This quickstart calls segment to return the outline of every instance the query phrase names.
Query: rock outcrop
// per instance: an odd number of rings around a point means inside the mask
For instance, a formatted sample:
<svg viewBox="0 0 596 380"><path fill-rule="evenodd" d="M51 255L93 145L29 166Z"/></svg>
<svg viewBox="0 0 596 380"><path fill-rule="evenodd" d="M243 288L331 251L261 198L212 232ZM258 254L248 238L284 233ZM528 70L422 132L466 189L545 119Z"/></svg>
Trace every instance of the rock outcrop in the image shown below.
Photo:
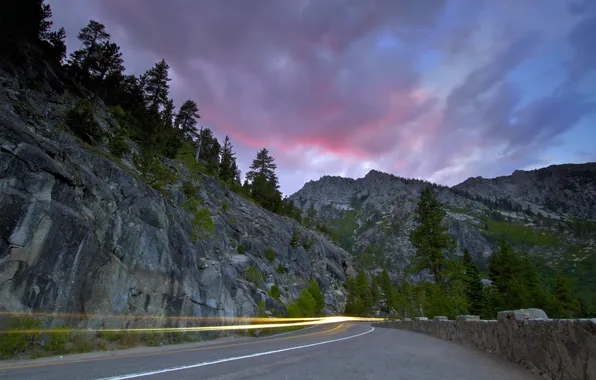
<svg viewBox="0 0 596 380"><path fill-rule="evenodd" d="M319 233L304 228L295 221L266 211L248 200L230 191L217 180L203 174L198 177L202 200L215 224L213 235L198 242L193 241L191 219L182 206L186 198L182 185L183 178L168 188L170 198L144 184L128 156L121 160L110 157L105 148L89 146L60 129L65 113L75 102L70 95L54 91L47 83L41 90L25 89L14 75L0 71L0 226L0 311L43 311L60 313L210 316L253 316L260 301L264 300L267 308L284 312L283 306L265 293L275 283L281 290L281 301L287 302L295 297L311 277L317 280L326 296L328 313L342 312L346 297L340 289L351 264L351 256ZM91 327L104 326L121 327L124 321L92 319L81 322ZM116 121L100 106L97 119L102 128L111 128ZM308 243L293 248L289 242L295 228ZM246 277L248 267L254 267L261 278ZM266 258L263 252L270 248L276 253L274 259Z"/></svg>
<svg viewBox="0 0 596 380"><path fill-rule="evenodd" d="M431 335L441 339L452 341L497 355L513 362L518 363L550 380L596 380L596 319L559 320L547 318L546 314L539 308L499 312L498 320L481 320L476 316L462 316L453 321L440 316L432 320L420 317L415 320L409 320L374 323L373 326L408 330Z"/></svg>

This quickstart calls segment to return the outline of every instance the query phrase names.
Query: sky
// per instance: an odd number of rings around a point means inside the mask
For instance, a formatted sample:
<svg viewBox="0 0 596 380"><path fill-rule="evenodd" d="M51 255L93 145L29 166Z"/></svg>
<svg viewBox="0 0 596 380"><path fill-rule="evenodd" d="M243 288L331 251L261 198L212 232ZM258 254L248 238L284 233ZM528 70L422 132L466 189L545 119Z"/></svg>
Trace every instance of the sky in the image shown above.
<svg viewBox="0 0 596 380"><path fill-rule="evenodd" d="M199 106L200 125L211 128L220 141L228 134L234 145L240 167L245 172L259 149L267 148L276 161L281 190L286 196L300 189L304 183L330 174L359 179L373 169L408 178L419 178L451 186L478 175L487 178L510 174L517 169L533 169L554 164L596 162L596 0L187 0L45 0L52 7L55 26L65 26L69 51L80 48L76 33L92 19L102 22L122 51L126 70L139 75L164 58L171 67L171 96L179 107L185 99L194 99Z"/></svg>

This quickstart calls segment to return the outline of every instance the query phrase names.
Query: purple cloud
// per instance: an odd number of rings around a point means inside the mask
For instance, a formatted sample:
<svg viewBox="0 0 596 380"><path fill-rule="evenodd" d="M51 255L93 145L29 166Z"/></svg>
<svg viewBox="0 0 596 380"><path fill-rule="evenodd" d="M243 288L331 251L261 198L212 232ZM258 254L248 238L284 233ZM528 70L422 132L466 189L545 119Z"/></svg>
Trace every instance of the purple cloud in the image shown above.
<svg viewBox="0 0 596 380"><path fill-rule="evenodd" d="M590 38L596 31L592 2L549 1L539 7L520 2L454 1L322 1L228 0L212 1L106 0L95 4L89 0L51 0L57 25L66 25L71 49L76 47L76 31L93 17L104 23L124 52L125 64L130 71L140 73L164 57L172 67L172 94L179 105L186 98L197 100L205 126L211 127L220 138L229 133L234 143L244 170L258 149L267 146L277 160L283 192L294 192L305 182L325 174L360 176L373 168L408 177L420 177L453 184L469 176L507 174L514 169L544 161L545 150L560 143L559 136L570 132L595 109L592 96L587 90L596 61ZM525 76L512 74L552 60L553 71L565 79L559 84L552 74L544 79L553 86L541 90ZM561 63L552 59L554 55L568 57ZM580 150L569 145L568 152Z"/></svg>

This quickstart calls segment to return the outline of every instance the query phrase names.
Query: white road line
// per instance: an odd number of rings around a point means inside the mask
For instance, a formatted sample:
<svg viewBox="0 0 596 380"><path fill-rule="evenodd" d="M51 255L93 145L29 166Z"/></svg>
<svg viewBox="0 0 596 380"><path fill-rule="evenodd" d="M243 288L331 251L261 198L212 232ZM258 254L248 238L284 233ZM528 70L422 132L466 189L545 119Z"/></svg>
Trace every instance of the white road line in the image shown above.
<svg viewBox="0 0 596 380"><path fill-rule="evenodd" d="M276 350L263 352L247 355L228 358L208 362L204 362L190 365L175 367L159 370L128 374L98 379L95 380L122 380L154 375L201 367L227 362L263 356L289 351L317 346L337 342L346 340L362 336L374 331L374 327L371 327L371 329L362 333L346 337L326 341L310 344L292 347Z"/></svg>

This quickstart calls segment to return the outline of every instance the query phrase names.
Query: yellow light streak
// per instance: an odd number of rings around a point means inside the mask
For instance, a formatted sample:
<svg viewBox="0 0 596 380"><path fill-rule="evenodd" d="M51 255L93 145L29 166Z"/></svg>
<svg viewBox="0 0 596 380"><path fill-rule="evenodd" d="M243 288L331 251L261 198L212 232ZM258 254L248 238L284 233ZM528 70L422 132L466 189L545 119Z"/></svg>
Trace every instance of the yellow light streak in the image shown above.
<svg viewBox="0 0 596 380"><path fill-rule="evenodd" d="M331 317L309 318L277 318L275 319L287 321L308 319L308 321L279 323L268 323L244 325L211 326L189 327L180 327L138 328L108 329L70 329L58 328L38 329L20 330L16 329L0 330L0 334L47 334L60 333L64 334L76 332L95 333L116 332L140 333L153 332L163 333L168 332L189 332L212 331L230 331L237 330L258 329L279 328L301 326L309 326L334 323L347 322L365 322L380 321L384 319L380 318L346 317L344 316L335 316Z"/></svg>

